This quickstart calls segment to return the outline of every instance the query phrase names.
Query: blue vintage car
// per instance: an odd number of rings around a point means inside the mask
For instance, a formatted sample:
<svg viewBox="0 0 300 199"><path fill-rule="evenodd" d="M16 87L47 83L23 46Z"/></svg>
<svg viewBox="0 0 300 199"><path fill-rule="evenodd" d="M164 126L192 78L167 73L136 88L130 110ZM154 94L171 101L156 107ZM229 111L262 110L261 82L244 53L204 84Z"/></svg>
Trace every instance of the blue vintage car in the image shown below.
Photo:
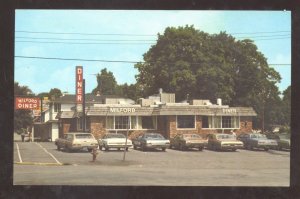
<svg viewBox="0 0 300 199"><path fill-rule="evenodd" d="M237 139L243 142L246 149L253 150L254 148L259 149L263 149L266 151L270 150L268 149L273 149L277 148L277 142L274 140L269 139L265 136L267 135L256 133L243 133L239 135Z"/></svg>
<svg viewBox="0 0 300 199"><path fill-rule="evenodd" d="M163 150L161 151L165 151L170 145L170 141L169 140L164 138L161 134L157 133L144 133L144 134L132 140L133 145L134 149L140 148L144 151L151 148L159 148Z"/></svg>

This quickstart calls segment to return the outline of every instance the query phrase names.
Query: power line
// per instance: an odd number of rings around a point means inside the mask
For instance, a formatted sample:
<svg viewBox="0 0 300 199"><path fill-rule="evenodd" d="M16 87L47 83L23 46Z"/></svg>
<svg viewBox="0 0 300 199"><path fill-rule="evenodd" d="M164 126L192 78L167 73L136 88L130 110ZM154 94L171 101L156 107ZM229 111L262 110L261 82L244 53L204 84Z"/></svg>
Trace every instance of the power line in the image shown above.
<svg viewBox="0 0 300 199"><path fill-rule="evenodd" d="M62 34L66 35L64 34L75 35L94 35L111 36L158 36L156 35L140 34L134 34L118 33L83 33L67 32L44 32L28 31L14 31L16 32L25 33L42 34Z"/></svg>
<svg viewBox="0 0 300 199"><path fill-rule="evenodd" d="M39 57L23 56L14 56L17 58L23 58L36 59L40 59L55 60L72 61L83 61L100 62L109 62L126 63L140 63L140 62L136 61L131 61L115 60L106 60L90 59L86 59L70 58L59 58L43 57ZM143 63L142 61L141 64L142 63Z"/></svg>
<svg viewBox="0 0 300 199"><path fill-rule="evenodd" d="M148 40L142 39L144 40L138 39L86 39L76 38L70 39L72 38L56 38L50 37L52 38L44 37L16 37L14 38L21 39L25 39L42 40L56 40L73 41L107 41L158 41L156 40ZM250 38L256 38L275 37L290 36L290 34L283 34L279 35L269 35L253 36ZM244 38L249 38L247 37L236 37L237 39Z"/></svg>
<svg viewBox="0 0 300 199"><path fill-rule="evenodd" d="M14 42L21 43L29 43L54 44L72 44L89 45L126 45L143 45L156 44L154 43L144 42L140 43L136 42L132 43L133 42L94 42L90 43L88 42L69 42L51 41L31 41L17 40ZM239 38L240 40L243 39L249 39L254 41L269 40L278 40L285 39L289 39L292 37L277 37L275 38L255 39L247 38ZM129 40L118 40L121 41L131 41ZM117 40L107 40L110 41L119 41ZM138 41L136 40L130 40L133 41ZM104 39L103 41L105 41ZM141 41L143 41L142 39Z"/></svg>
<svg viewBox="0 0 300 199"><path fill-rule="evenodd" d="M113 39L115 40L107 39L85 39L77 38L73 39L67 38L53 38L31 37L16 37L14 38L21 39L28 39L41 40L39 39L44 40L55 40L76 41L76 40L83 41L158 41L156 40L148 40L132 39Z"/></svg>
<svg viewBox="0 0 300 199"><path fill-rule="evenodd" d="M271 31L267 32L255 32L241 33L228 33L231 34L236 34L234 35L241 34L262 34L277 33L290 32L292 31Z"/></svg>
<svg viewBox="0 0 300 199"><path fill-rule="evenodd" d="M108 45L106 44L113 45L115 44L120 45L135 45L154 44L156 43L130 43L126 42L122 43L118 42L95 42L91 43L75 42L64 42L52 41L46 42L48 41L18 41L18 40L15 42L24 43L43 43L48 44L46 43L51 44L73 44L90 45L99 45L97 44L102 45L100 44Z"/></svg>
<svg viewBox="0 0 300 199"><path fill-rule="evenodd" d="M83 61L100 62L108 62L125 63L145 63L147 62L141 61L136 61L118 60L109 60L91 59L87 59L69 58L60 58L42 57L24 56L14 56L17 58L21 58L36 59L40 59L55 60L72 61ZM277 66L286 65L290 65L292 64L282 63L272 63L267 65L279 65ZM200 63L190 63L193 64L202 64ZM241 65L249 65L247 64L238 64Z"/></svg>

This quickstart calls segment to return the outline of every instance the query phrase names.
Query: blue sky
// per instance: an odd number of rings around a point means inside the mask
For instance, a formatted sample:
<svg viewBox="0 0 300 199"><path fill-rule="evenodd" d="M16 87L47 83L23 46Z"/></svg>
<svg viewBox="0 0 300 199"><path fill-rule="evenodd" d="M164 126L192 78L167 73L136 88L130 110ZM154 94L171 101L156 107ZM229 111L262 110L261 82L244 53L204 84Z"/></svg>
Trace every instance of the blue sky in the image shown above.
<svg viewBox="0 0 300 199"><path fill-rule="evenodd" d="M15 27L15 56L66 58L104 60L143 61L143 55L157 39L157 33L163 34L165 28L171 26L175 27L188 25L192 25L197 29L211 34L225 31L238 39L248 38L254 40L259 50L267 59L269 64L291 64L291 11L172 11L98 10L16 10ZM96 75L105 67L113 73L118 83L135 83L135 76L138 72L134 67L134 63L101 62L31 59L15 57L15 81L24 86L28 86L34 93L49 92L51 88L59 88L62 92L75 93L75 67L79 65L83 66L86 83L86 93L90 92L97 86ZM269 65L281 74L282 80L278 86L280 91L285 90L291 83L291 65ZM84 33L82 34L48 34L50 33ZM96 45L87 43L102 43ZM49 43L35 43L38 42L51 42ZM27 31L36 33L21 32ZM75 43L84 43L86 44L74 44ZM65 44L72 42L73 44Z"/></svg>

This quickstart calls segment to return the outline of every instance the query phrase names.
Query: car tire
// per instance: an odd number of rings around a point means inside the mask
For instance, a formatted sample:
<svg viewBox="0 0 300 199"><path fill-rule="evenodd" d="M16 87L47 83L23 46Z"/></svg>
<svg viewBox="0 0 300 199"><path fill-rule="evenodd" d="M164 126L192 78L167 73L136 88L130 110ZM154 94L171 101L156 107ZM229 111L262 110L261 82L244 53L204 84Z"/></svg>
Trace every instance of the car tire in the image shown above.
<svg viewBox="0 0 300 199"><path fill-rule="evenodd" d="M136 151L137 147L135 144L133 147Z"/></svg>
<svg viewBox="0 0 300 199"><path fill-rule="evenodd" d="M71 149L67 146L66 145L65 149L69 154L71 151Z"/></svg>
<svg viewBox="0 0 300 199"><path fill-rule="evenodd" d="M57 145L57 150L60 151L60 149L61 149L59 145Z"/></svg>
<svg viewBox="0 0 300 199"><path fill-rule="evenodd" d="M109 151L109 147L105 146L104 145L105 151Z"/></svg>
<svg viewBox="0 0 300 199"><path fill-rule="evenodd" d="M203 150L203 147L200 147L198 148L200 152L201 151Z"/></svg>
<svg viewBox="0 0 300 199"><path fill-rule="evenodd" d="M217 149L215 145L212 145L212 149L213 151L217 151Z"/></svg>
<svg viewBox="0 0 300 199"><path fill-rule="evenodd" d="M179 148L182 152L183 151L185 150L184 146L181 144L180 143Z"/></svg>
<svg viewBox="0 0 300 199"><path fill-rule="evenodd" d="M166 151L166 148L164 147L163 146L162 151Z"/></svg>
<svg viewBox="0 0 300 199"><path fill-rule="evenodd" d="M264 148L265 151L268 151L270 149L268 148Z"/></svg>
<svg viewBox="0 0 300 199"><path fill-rule="evenodd" d="M125 150L128 151L128 147L126 147Z"/></svg>
<svg viewBox="0 0 300 199"><path fill-rule="evenodd" d="M253 150L253 148L250 144L247 146L248 150Z"/></svg>
<svg viewBox="0 0 300 199"><path fill-rule="evenodd" d="M87 149L89 153L90 152L93 150L90 148Z"/></svg>
<svg viewBox="0 0 300 199"><path fill-rule="evenodd" d="M141 145L142 151L146 151L146 149L145 145Z"/></svg>
<svg viewBox="0 0 300 199"><path fill-rule="evenodd" d="M278 146L278 150L281 151L282 149L282 147L280 146Z"/></svg>
<svg viewBox="0 0 300 199"><path fill-rule="evenodd" d="M238 149L235 148L233 148L232 151L234 152Z"/></svg>
<svg viewBox="0 0 300 199"><path fill-rule="evenodd" d="M99 145L99 150L103 150L102 146Z"/></svg>

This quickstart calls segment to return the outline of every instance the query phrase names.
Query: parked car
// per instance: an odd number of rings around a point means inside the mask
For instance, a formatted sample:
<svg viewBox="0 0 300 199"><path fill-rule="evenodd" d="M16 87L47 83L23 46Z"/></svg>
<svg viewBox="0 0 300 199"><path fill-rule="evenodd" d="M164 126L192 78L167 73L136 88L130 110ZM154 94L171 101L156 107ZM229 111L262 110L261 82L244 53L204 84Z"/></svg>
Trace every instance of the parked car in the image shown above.
<svg viewBox="0 0 300 199"><path fill-rule="evenodd" d="M208 148L214 150L230 150L235 151L238 149L243 148L243 142L237 140L235 136L230 134L209 134L208 137Z"/></svg>
<svg viewBox="0 0 300 199"><path fill-rule="evenodd" d="M119 150L122 148L128 150L128 148L132 146L132 144L131 140L127 139L127 144L126 141L126 136L122 134L114 133L108 133L104 135L102 139L98 139L99 149L102 150L103 148L107 151L111 148L116 148Z"/></svg>
<svg viewBox="0 0 300 199"><path fill-rule="evenodd" d="M266 151L268 151L270 149L276 148L277 146L277 142L274 140L269 139L265 136L267 135L256 133L243 133L238 136L238 140L242 141L244 143L244 147L247 149L252 150L255 148L259 149L263 149Z"/></svg>
<svg viewBox="0 0 300 199"><path fill-rule="evenodd" d="M177 134L171 139L170 140L170 148L174 148L173 147L178 149L183 150L190 148L198 148L201 152L207 142L207 140L197 134Z"/></svg>
<svg viewBox="0 0 300 199"><path fill-rule="evenodd" d="M63 135L65 136L62 138L57 138L55 141L55 145L56 145L58 150L60 150L62 148L68 151L73 151L77 150L86 149L91 152L93 148L98 148L98 143L97 141L92 134L83 132L70 132Z"/></svg>
<svg viewBox="0 0 300 199"><path fill-rule="evenodd" d="M144 134L132 140L132 141L134 148L135 149L140 148L144 151L150 148L161 148L163 152L164 151L170 146L170 142L169 140L164 138L161 134L157 133L144 133Z"/></svg>
<svg viewBox="0 0 300 199"><path fill-rule="evenodd" d="M290 134L280 134L270 133L265 136L269 139L276 140L277 142L277 149L279 150L286 149L290 149Z"/></svg>

